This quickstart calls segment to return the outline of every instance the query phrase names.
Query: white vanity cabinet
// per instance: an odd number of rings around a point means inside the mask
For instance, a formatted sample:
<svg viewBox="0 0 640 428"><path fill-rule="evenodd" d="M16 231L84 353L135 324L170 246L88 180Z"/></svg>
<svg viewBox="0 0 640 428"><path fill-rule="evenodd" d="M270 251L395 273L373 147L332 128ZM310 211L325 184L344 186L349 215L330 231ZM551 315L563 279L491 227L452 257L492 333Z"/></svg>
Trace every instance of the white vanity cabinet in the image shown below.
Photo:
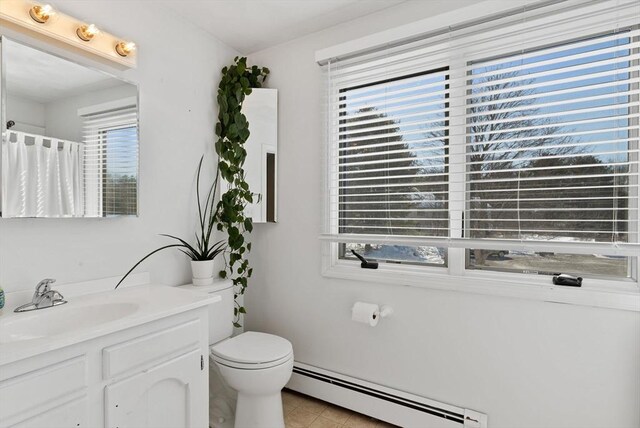
<svg viewBox="0 0 640 428"><path fill-rule="evenodd" d="M0 365L0 427L41 428L76 428L80 427L131 428L185 428L208 427L208 310L206 305L163 317L87 340Z"/></svg>

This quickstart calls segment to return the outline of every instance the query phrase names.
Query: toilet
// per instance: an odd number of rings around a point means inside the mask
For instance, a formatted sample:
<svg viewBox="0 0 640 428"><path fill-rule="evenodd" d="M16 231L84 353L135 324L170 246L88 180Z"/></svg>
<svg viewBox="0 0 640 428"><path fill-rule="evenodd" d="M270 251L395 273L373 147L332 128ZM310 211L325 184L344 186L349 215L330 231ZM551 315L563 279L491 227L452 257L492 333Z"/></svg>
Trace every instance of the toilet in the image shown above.
<svg viewBox="0 0 640 428"><path fill-rule="evenodd" d="M229 279L205 286L184 286L192 290L219 295L223 300L210 306L209 319L209 339L212 374L218 373L226 384L238 394L235 404L235 428L284 428L284 422L281 395L281 391L291 377L294 358L292 346L288 340L275 335L257 332L245 332L232 338L234 301L233 284ZM211 426L231 427L230 421L219 414L214 415L217 409L211 408ZM234 400L228 396L222 400L212 397L219 402ZM233 403L229 403L226 408L233 408Z"/></svg>

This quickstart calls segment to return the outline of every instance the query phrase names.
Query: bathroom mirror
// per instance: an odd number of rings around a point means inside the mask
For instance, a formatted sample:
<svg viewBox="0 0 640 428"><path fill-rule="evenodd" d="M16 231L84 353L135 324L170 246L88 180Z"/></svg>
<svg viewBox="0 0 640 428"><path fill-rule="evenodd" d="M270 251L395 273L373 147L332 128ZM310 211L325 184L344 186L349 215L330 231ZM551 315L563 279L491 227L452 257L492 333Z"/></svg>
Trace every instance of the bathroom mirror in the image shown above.
<svg viewBox="0 0 640 428"><path fill-rule="evenodd" d="M0 211L2 217L37 217L58 218L127 216L138 215L138 95L137 86L113 76L0 36L1 94L1 113L2 149L0 153Z"/></svg>
<svg viewBox="0 0 640 428"><path fill-rule="evenodd" d="M247 216L252 218L254 223L277 223L277 180L278 94L277 89L254 88L251 94L246 97L241 111L246 117L249 124L250 135L245 144L247 155L244 167L246 174L245 180L249 185L250 190L257 195L252 203L245 208Z"/></svg>

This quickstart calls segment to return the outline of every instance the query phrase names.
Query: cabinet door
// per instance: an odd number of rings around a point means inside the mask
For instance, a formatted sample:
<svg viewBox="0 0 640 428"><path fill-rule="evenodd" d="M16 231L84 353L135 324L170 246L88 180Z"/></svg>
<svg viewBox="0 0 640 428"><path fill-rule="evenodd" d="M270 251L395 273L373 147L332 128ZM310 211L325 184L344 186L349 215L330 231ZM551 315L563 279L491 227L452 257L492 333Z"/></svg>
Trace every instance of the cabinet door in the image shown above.
<svg viewBox="0 0 640 428"><path fill-rule="evenodd" d="M175 428L204 427L208 426L208 388L206 372L201 366L202 356L200 350L195 350L106 387L105 402L106 428Z"/></svg>

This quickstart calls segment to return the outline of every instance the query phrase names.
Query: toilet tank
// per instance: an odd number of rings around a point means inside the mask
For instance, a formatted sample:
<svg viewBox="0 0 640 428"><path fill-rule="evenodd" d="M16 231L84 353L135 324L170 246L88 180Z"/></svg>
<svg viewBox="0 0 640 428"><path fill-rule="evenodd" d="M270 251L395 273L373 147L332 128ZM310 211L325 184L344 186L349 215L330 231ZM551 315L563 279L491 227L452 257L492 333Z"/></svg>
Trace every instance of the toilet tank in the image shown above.
<svg viewBox="0 0 640 428"><path fill-rule="evenodd" d="M233 317L234 300L233 285L231 280L220 280L211 285L201 286L186 285L182 286L192 291L207 293L221 296L222 300L213 304L209 305L209 344L211 345L232 336L233 330Z"/></svg>

